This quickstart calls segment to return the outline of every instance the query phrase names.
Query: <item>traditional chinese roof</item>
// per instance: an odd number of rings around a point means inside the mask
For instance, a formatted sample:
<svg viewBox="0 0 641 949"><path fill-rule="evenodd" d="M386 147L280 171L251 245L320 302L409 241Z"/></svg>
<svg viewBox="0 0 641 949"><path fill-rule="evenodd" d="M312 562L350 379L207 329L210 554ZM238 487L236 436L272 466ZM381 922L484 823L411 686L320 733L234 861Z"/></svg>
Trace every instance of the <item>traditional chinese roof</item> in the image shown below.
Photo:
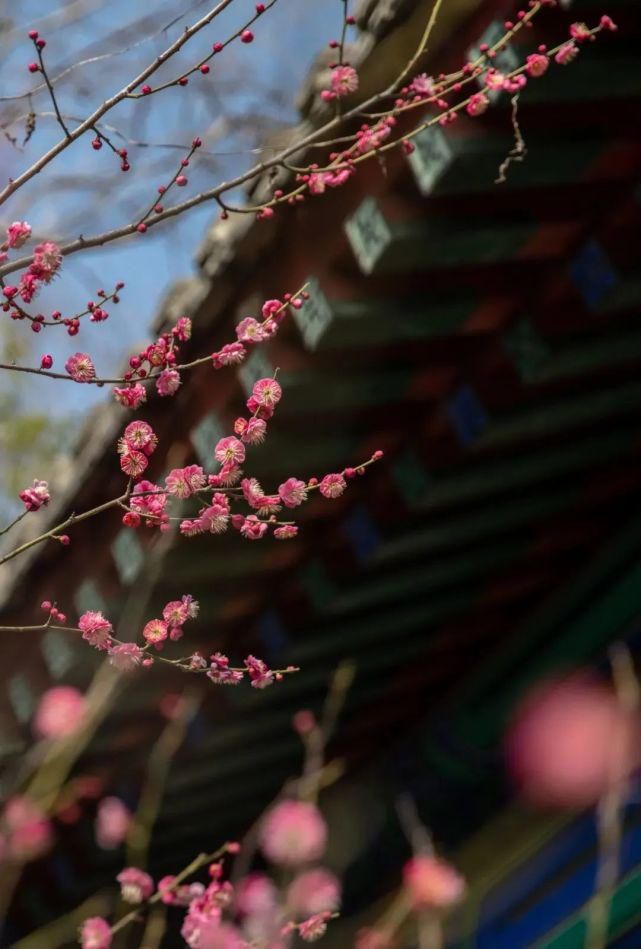
<svg viewBox="0 0 641 949"><path fill-rule="evenodd" d="M399 793L409 791L441 847L458 854L474 885L495 868L497 882L483 899L478 947L573 946L583 923L572 918L589 896L594 866L593 826L587 817L564 827L515 812L500 767L500 738L511 706L528 683L555 667L600 661L608 642L624 636L636 644L641 606L640 306L641 139L640 10L634 0L612 0L607 9L621 29L582 51L577 62L530 83L519 99L518 119L529 153L498 186L496 172L513 144L510 101L499 101L483 117L421 132L409 160L399 153L365 164L350 185L260 223L247 216L216 222L198 250L199 277L176 288L156 320L159 328L187 311L195 322L189 355L208 353L233 336L233 324L262 301L309 281L311 298L270 344L257 350L236 373L201 368L189 375L174 400L150 401L144 414L161 438L150 475L193 461L209 464L215 439L228 432L255 380L277 368L284 393L266 443L252 450L248 467L268 487L291 475L310 477L356 464L382 447L386 458L335 502L316 498L301 514L301 537L286 544L206 537L153 545L150 531L128 532L112 515L75 526L71 548L39 547L8 574L0 622L34 621L37 603L55 592L66 611L101 608L114 620L123 612L131 627L174 596L191 592L202 605L188 648L223 649L238 659L252 651L278 666L295 663L302 671L267 691L209 689L168 780L150 858L153 873L175 872L206 845L240 835L301 763L300 747L289 721L299 707L321 708L332 669L348 658L357 670L331 751L345 760L346 774L325 796L337 833L329 861L345 872L345 915L326 944L348 946L350 927L397 886L408 850L393 807ZM106 774L112 791L134 803L150 742L160 729L159 695L184 684L158 668L129 684L77 768ZM109 882L117 859L89 857L89 827L83 823L66 831L55 858L32 867L15 904L12 925L21 933ZM33 698L52 680L86 684L95 658L87 648L49 632L38 641L40 655L15 638L3 641L3 659L13 675L1 708L7 736L6 758L20 753ZM85 508L117 494L123 484L114 445L126 413L107 405L96 415L76 461L80 478L51 515ZM364 85L382 49L402 63L427 5L362 3ZM492 37L513 3L457 3L428 65L434 73L457 66L474 47ZM638 905L641 840L631 814L625 884L616 898L616 925L625 933ZM529 48L563 35L576 12L588 21L604 11L586 0L578 11L547 12L527 38ZM507 859L527 837L527 860ZM502 864L494 840L504 840Z"/></svg>

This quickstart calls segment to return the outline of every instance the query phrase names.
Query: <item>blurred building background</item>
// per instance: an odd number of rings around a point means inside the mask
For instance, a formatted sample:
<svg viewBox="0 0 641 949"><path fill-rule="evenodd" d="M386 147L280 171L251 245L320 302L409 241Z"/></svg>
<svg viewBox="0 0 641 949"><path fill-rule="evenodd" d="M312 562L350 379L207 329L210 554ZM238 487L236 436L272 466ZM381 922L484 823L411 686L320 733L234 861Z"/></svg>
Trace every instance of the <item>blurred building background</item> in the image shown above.
<svg viewBox="0 0 641 949"><path fill-rule="evenodd" d="M516 802L503 770L501 740L512 706L528 685L552 670L603 664L608 644L623 639L637 652L641 641L640 259L641 183L641 11L636 0L578 1L538 17L525 50L560 41L575 18L592 22L607 11L621 28L580 52L578 62L529 83L518 105L528 156L495 185L498 168L513 144L508 96L482 116L421 133L414 153L367 162L348 186L259 223L245 216L214 223L197 250L198 275L175 286L159 311L155 331L189 313L195 329L185 355L197 357L227 342L239 317L255 311L262 301L310 282L311 300L237 371L214 373L206 365L187 375L177 397L142 407L161 440L148 472L155 481L173 467L193 462L209 465L215 440L228 432L255 380L278 369L284 393L265 445L252 450L250 468L267 489L290 475L309 477L355 464L382 447L386 458L334 503L316 498L304 508L298 540L250 544L236 535L168 541L125 529L112 514L74 526L71 547L40 546L2 569L0 624L38 622L40 600L55 597L68 614L100 608L131 637L168 600L189 592L201 602L201 616L187 636L188 649L262 655L273 665L299 664L302 671L268 691L208 689L169 776L151 850L150 871L156 876L178 871L198 852L241 835L302 762L290 717L300 707L321 708L332 671L346 659L357 669L330 752L344 760L345 772L321 800L333 828L329 863L345 880L344 912L324 940L328 948L350 946L357 927L373 921L396 890L409 848L395 810L399 795L409 794L438 844L470 881L470 900L451 923L451 946L490 949L583 946L585 905L595 885L596 843L593 814L539 814ZM6 687L0 701L1 763L9 781L26 749L29 720L41 691L56 681L86 687L100 657L71 638L52 632L1 640ZM134 806L145 774L146 753L162 726L161 697L186 685L158 667L128 683L76 766L78 773L100 775L109 791ZM7 945L111 882L122 855L96 852L90 820L63 827L53 854L28 867L7 919ZM114 443L129 416L106 401L88 419L66 480L37 526L99 503L123 489ZM431 3L383 0L359 5L360 38L353 51L365 91L379 86L408 60ZM456 68L483 42L494 42L517 6L508 0L459 0L445 4L426 68L434 74ZM626 807L621 876L611 910L612 947L641 946L641 814L637 792ZM319 121L314 71L300 95L303 125ZM512 68L509 49L499 67Z"/></svg>

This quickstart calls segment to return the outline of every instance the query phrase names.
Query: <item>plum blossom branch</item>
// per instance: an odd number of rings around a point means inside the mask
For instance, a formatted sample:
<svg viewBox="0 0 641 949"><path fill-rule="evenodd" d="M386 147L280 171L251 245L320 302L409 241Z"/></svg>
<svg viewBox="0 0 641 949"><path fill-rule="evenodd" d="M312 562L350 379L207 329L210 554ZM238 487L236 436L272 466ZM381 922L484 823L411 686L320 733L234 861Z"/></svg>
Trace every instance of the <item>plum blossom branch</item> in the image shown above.
<svg viewBox="0 0 641 949"><path fill-rule="evenodd" d="M127 500L130 492L128 491L118 497L97 506L80 514L72 514L53 528L27 541L0 557L0 566L38 544L50 539L56 540L66 546L71 542L68 535L59 533L75 524L118 506L120 502Z"/></svg>
<svg viewBox="0 0 641 949"><path fill-rule="evenodd" d="M238 845L233 842L227 842L215 851L211 853L201 853L187 866L174 877L172 881L157 890L154 894L144 901L147 906L153 906L169 894L175 893L184 881L195 874L206 865L220 860L224 855L236 853ZM141 907L137 907L109 928L111 936L120 931L139 918Z"/></svg>
<svg viewBox="0 0 641 949"><path fill-rule="evenodd" d="M213 188L163 211L150 220L147 227L154 225L209 200L217 200L228 191L238 187L274 167L282 166L282 162L296 152L322 138L330 131L338 127L344 120L355 117L366 109L392 94L398 84L396 79L386 90L372 96L365 102L348 111L343 118L336 116L321 127L282 151L271 159L260 162L245 172ZM138 223L132 223L87 239L83 234L76 240L63 245L60 250L63 256L91 247L99 246L133 234L138 230ZM94 128L97 121L120 100L118 96L125 97L144 80L138 77L127 88L107 102L88 119L73 131L71 138L77 137L88 129ZM435 22L434 11L413 60L422 52ZM24 258L0 268L0 277L27 264ZM25 178L24 174L8 187L15 191ZM539 1L532 12L537 12L541 5ZM55 147L61 150L66 146L64 142ZM0 205L5 193L0 191ZM167 58L174 53L161 54ZM401 78L406 74L403 70Z"/></svg>
<svg viewBox="0 0 641 949"><path fill-rule="evenodd" d="M75 336L79 332L81 319L88 316L93 324L107 320L109 315L103 307L108 303L118 304L120 300L119 293L125 286L124 282L118 282L113 291L107 293L102 289L98 289L96 293L99 302L89 301L84 309L69 317L64 317L60 311L53 311L49 320L43 314L31 315L18 301L18 293L13 293L14 289L19 290L19 288L7 287L2 288L6 299L4 303L0 304L0 309L9 313L10 318L14 320L28 320L31 324L31 329L38 334L46 326L62 326L66 328L68 335ZM54 362L51 356L45 356L38 371L48 370Z"/></svg>
<svg viewBox="0 0 641 949"><path fill-rule="evenodd" d="M231 208L223 199L224 194L275 168L286 168L287 158L323 139L345 121L366 113L368 109L395 93L399 80L395 80L386 89L347 111L342 117L336 116L325 124L279 152L270 159L265 159L239 175L159 212L145 222L145 230L213 199L227 212L259 214L262 218L271 216L276 205L302 200L309 185L304 184L285 193L281 192L257 206ZM471 116L482 114L490 103L481 91L454 105L440 98L436 101L444 110L441 114L421 123L405 134L386 142L397 116L413 108L423 107L430 97L423 95L398 102L390 109L382 113L380 122L366 133L355 133L354 146L338 156L324 169L318 170L310 166L313 193L321 193L316 186L320 172L330 175L325 184L334 187L347 181L357 165L395 147L411 148L411 140L423 130L437 123L449 124L464 107ZM530 24L533 18L543 7L543 0L538 0L501 41L483 53L477 64L467 64L463 69L449 77L452 86L441 90L442 95L448 91L457 91L483 71L480 64L488 61L518 30ZM82 236L61 246L60 251L63 256L106 244L139 232L139 222L132 222L91 237ZM583 27L571 41L563 43L544 55L548 59L554 56L558 64L564 65L571 61L579 50L575 44L592 38L603 29L617 29L609 17L603 17L599 26L591 30ZM533 70L529 62L505 76L490 68L487 75L488 86L514 92L524 85L525 71L534 77L543 73ZM28 264L27 257L0 266L0 277ZM432 17L425 32L428 38L433 25Z"/></svg>
<svg viewBox="0 0 641 949"><path fill-rule="evenodd" d="M172 520L165 509L169 496L184 500L193 497L202 504L202 492L214 492L193 517L180 519L180 532L186 537L205 533L220 534L227 530L229 524L248 540L261 540L272 528L275 539L286 540L297 536L298 528L291 520L277 519L275 515L283 508L297 508L316 490L325 498L332 499L342 496L349 480L364 474L368 467L382 458L382 451L377 451L367 460L340 472L325 474L321 481L314 477L306 482L291 476L279 485L277 493L267 494L255 478L242 478L247 446L261 443L266 436L267 426L282 395L282 389L275 376L256 381L246 405L251 417L238 417L234 424L234 435L222 437L213 448L213 455L220 468L219 472L206 475L201 465L192 465L170 471L163 487L141 479L158 444L158 439L148 422L134 421L128 424L117 444L120 467L129 480L123 493L81 514L73 513L57 525L21 544L0 557L0 565L40 543L53 538L65 546L70 544L69 534L63 532L76 523L113 508L124 508L123 525L136 529L142 522L166 532ZM262 307L263 323L247 316L237 327L238 342L224 346L210 357L215 367L237 364L245 356L245 344L259 342L275 333L289 301L269 300ZM175 339L189 339L190 321L182 317L171 334L167 334L140 357L131 360L132 372L144 379L147 371L142 364L170 366ZM49 503L50 495L47 482L35 480L32 486L21 491L19 495L27 511L38 511ZM67 370L79 383L94 376L93 364L85 354L76 354L67 361ZM161 396L174 394L181 381L176 369L164 368L158 377L157 386ZM136 408L145 397L145 389L138 381L129 387L114 390L118 400ZM245 515L230 506L242 499L253 512Z"/></svg>
<svg viewBox="0 0 641 949"><path fill-rule="evenodd" d="M13 363L0 363L0 370L26 373L59 380L101 386L108 384L120 385L134 383L144 385L154 380L159 381L170 364L172 373L187 371L212 362L216 369L242 361L245 351L244 346L238 343L227 344L227 347L237 347L233 352L223 347L221 353L211 354L181 364L175 363L176 340L185 341L191 333L191 322L186 318L181 318L174 330L172 339L170 333L160 339L143 353L130 358L131 371L120 377L109 378L97 376L91 358L85 354L77 354L66 362L67 373L62 373L51 369L49 359L38 368L23 366ZM291 307L297 310L308 297L308 284L304 283L294 294L285 293L283 302L279 301L265 314L261 323L256 323L256 336L244 342L261 342L273 334L275 322L283 318L287 309ZM86 310L67 320L63 319L61 324L68 325L69 335L76 335L80 317L90 314L93 322L106 319L107 315L103 309L92 304ZM119 302L118 294L125 284L119 281L113 293L101 300L101 304L110 299L115 303ZM61 315L56 313L52 321L33 319L36 325L57 325ZM18 288L11 288L11 303L4 303L4 308L14 306ZM115 391L116 397L125 404L123 400ZM145 400L139 397L137 404ZM82 362L75 357L83 357ZM161 392L165 395L174 393Z"/></svg>
<svg viewBox="0 0 641 949"><path fill-rule="evenodd" d="M127 98L136 99L146 97L175 86L184 86L188 84L189 77L197 72L207 76L210 70L208 63L217 55L221 53L227 46L237 39L246 44L253 42L254 36L249 28L266 12L274 6L277 0L266 0L266 3L256 3L256 13L251 17L224 41L213 43L212 52L187 70L182 72L179 77L169 80L154 87L147 85L143 86L139 92L128 93Z"/></svg>
<svg viewBox="0 0 641 949"><path fill-rule="evenodd" d="M10 523L0 530L0 537L7 533L18 524L22 521L25 516L30 512L27 508L14 518Z"/></svg>

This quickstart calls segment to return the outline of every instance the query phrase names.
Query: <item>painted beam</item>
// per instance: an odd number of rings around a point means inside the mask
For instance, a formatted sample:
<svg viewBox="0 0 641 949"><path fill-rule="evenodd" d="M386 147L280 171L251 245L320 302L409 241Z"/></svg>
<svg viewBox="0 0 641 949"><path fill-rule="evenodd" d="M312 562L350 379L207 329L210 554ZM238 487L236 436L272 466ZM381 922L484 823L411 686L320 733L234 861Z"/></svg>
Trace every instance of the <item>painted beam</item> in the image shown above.
<svg viewBox="0 0 641 949"><path fill-rule="evenodd" d="M294 315L307 350L341 349L358 349L362 347L384 347L394 343L411 343L458 334L464 327L466 322L480 302L473 297L446 297L441 300L423 297L415 299L400 299L331 300L326 297L315 278L309 278L310 298Z"/></svg>
<svg viewBox="0 0 641 949"><path fill-rule="evenodd" d="M636 407L641 406L641 383L633 382L617 386L613 385L594 391L551 402L541 407L527 408L501 419L495 418L474 444L477 449L493 448L516 441L541 438L551 434L597 424L610 417L634 412Z"/></svg>
<svg viewBox="0 0 641 949"><path fill-rule="evenodd" d="M526 161L514 166L498 194L495 183L499 167L512 147L514 142L508 137L500 134L488 134L465 137L449 133L439 126L431 126L414 137L415 151L407 158L422 196L442 197L470 194L493 193L499 214L501 205L500 196L505 191L577 184L606 145L606 139L561 139L544 141L543 136L534 134L528 136L528 156Z"/></svg>
<svg viewBox="0 0 641 949"><path fill-rule="evenodd" d="M482 746L497 741L517 697L534 681L564 664L586 662L609 641L622 633L628 624L641 614L641 561L626 569L623 565L618 579L586 609L586 602L599 587L596 575L607 565L611 574L613 560L624 556L638 557L641 550L641 522L637 520L567 588L563 590L549 602L513 637L499 656L494 657L472 681L473 695L469 686L461 688L459 694L460 708L459 727L473 743ZM562 621L578 598L581 613L574 621ZM531 656L535 641L537 645L536 657Z"/></svg>
<svg viewBox="0 0 641 949"><path fill-rule="evenodd" d="M498 497L510 491L529 490L532 485L560 479L599 464L625 456L632 450L635 431L631 429L627 431L612 431L597 441L591 436L579 438L570 445L565 445L559 448L549 448L499 461L478 460L466 468L435 479L423 504L417 504L416 509L425 513L445 508L452 508L458 505L467 505L482 498Z"/></svg>
<svg viewBox="0 0 641 949"><path fill-rule="evenodd" d="M553 241L546 248L541 242L531 243L538 227L533 220L508 221L501 224L489 224L487 218L468 221L464 229L452 218L422 220L414 219L399 221L388 220L374 198L368 196L344 225L349 242L360 268L364 274L380 273L443 270L469 265L494 265L518 257L522 260L543 260L555 257L558 251Z"/></svg>

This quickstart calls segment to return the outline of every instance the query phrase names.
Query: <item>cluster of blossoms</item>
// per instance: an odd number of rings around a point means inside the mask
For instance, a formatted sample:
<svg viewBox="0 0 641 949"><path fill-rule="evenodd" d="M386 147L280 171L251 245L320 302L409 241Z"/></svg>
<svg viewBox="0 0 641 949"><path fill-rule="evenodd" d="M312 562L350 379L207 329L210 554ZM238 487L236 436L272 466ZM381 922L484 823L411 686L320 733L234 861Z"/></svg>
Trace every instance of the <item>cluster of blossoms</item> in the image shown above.
<svg viewBox="0 0 641 949"><path fill-rule="evenodd" d="M55 838L55 821L68 825L75 823L83 816L85 803L93 812L95 800L101 797L104 784L99 777L80 774L65 785L48 814L38 802L26 794L15 794L7 800L0 814L0 866L4 867L8 864L20 865L40 858L51 849ZM40 735L45 731L45 737L56 738L64 737L72 733L84 711L84 698L76 690L65 687L55 687L45 692L40 701L32 722L34 732ZM112 848L122 844L131 821L131 813L117 797L105 797L99 800L95 822L97 843L103 848Z"/></svg>
<svg viewBox="0 0 641 949"><path fill-rule="evenodd" d="M246 358L248 347L271 339L277 332L287 313L287 308L292 307L298 310L302 305L303 301L310 296L304 289L296 296L286 293L282 301L278 299L270 299L264 302L261 309L261 321L249 316L242 319L235 328L237 338L235 342L225 344L219 351L212 353L211 357L214 368L218 369L226 366L239 364Z"/></svg>
<svg viewBox="0 0 641 949"><path fill-rule="evenodd" d="M3 287L3 293L7 301L5 305L7 309L15 298L20 298L23 302L28 303L35 297L42 284L49 284L58 272L62 261L62 257L59 246L51 241L44 241L35 246L31 263L20 279L18 285L7 285ZM15 221L6 230L7 237L0 247L0 262L7 258L9 250L19 248L27 242L31 235L31 226L26 222Z"/></svg>
<svg viewBox="0 0 641 949"><path fill-rule="evenodd" d="M133 421L127 425L122 436L119 440L117 448L120 459L120 466L123 472L132 478L139 479L148 466L148 460L155 450L158 443L157 437L148 423L143 421Z"/></svg>
<svg viewBox="0 0 641 949"><path fill-rule="evenodd" d="M192 327L191 320L185 316L179 318L175 325L171 330L160 335L155 342L150 344L143 350L129 359L129 368L124 377L129 384L124 387L114 387L114 396L119 403L129 408L135 409L146 400L146 389L140 381L150 376L155 379L156 390L159 395L165 397L175 395L181 383L180 373L176 367L180 343L191 339Z"/></svg>
<svg viewBox="0 0 641 949"><path fill-rule="evenodd" d="M235 887L225 878L222 860L216 858L208 865L209 883L183 882L182 876L165 876L156 883L148 873L135 867L126 867L117 877L123 900L135 906L159 902L184 913L181 934L187 946L193 949L211 949L215 946L224 949L289 949L296 934L303 942L315 942L325 933L328 923L337 913L341 897L340 883L333 873L323 867L314 865L324 854L327 838L327 826L319 810L313 804L295 800L286 800L274 806L265 816L260 826L259 843L265 858L277 868L286 868L294 877L280 890L266 873L252 872ZM79 933L82 949L108 949L112 944L112 928L104 918L94 917L84 922ZM237 843L228 843L223 850L234 855L240 849Z"/></svg>
<svg viewBox="0 0 641 949"><path fill-rule="evenodd" d="M85 611L78 620L78 628L82 634L82 638L99 651L107 651L113 665L127 672L140 664L149 665L154 661L144 657L143 649L134 643L121 643L114 638L112 623L99 611ZM142 631L142 636L146 643L145 649L152 647L161 650L166 640L176 641L182 638L184 623L198 615L200 605L189 595L184 595L181 599L167 603L163 609L161 618L155 618L146 623Z"/></svg>
<svg viewBox="0 0 641 949"><path fill-rule="evenodd" d="M263 689L282 679L284 674L297 671L292 665L284 670L271 670L264 661L250 655L245 659L243 668L235 668L230 666L230 662L227 656L218 652L210 656L209 664L198 652L191 656L189 662L190 668L207 670L206 674L211 681L217 684L228 685L239 685L247 674L252 688Z"/></svg>
<svg viewBox="0 0 641 949"><path fill-rule="evenodd" d="M551 59L559 65L567 65L577 56L581 44L595 39L595 32L599 30L615 31L618 27L609 16L603 15L596 31L592 30L584 23L573 23L570 28L570 39L551 52L545 45L540 45L535 53L528 55L523 65L506 75L490 64L498 50L505 48L514 23L506 22L506 36L493 49L484 43L480 48L481 58L476 62L466 62L456 74L434 78L423 73L415 77L399 91L392 108L375 122L363 124L353 136L352 141L342 151L330 152L328 156L329 165L323 168L316 163L310 164L308 171L296 175L296 181L314 195L323 194L327 189L342 186L356 173L357 162L362 156L380 149L390 137L397 123L397 116L419 105L434 105L441 113L434 119L444 127L456 121L462 106L470 117L481 116L490 105L489 93L504 92L514 95L524 88L529 78L538 78L546 73ZM348 95L358 90L358 75L354 68L346 64L331 64L330 86L319 93L326 103ZM458 105L449 98L458 95L473 80L481 82L484 88L471 94ZM410 136L403 136L398 143L408 155L415 149ZM532 26L522 11L517 18L525 26ZM304 198L303 194L298 193L287 198L290 203ZM276 191L273 198L280 199L283 192ZM339 45L334 40L331 46Z"/></svg>
<svg viewBox="0 0 641 949"><path fill-rule="evenodd" d="M112 292L108 293L103 289L99 289L95 292L99 301L89 300L84 310L70 317L64 317L59 310L52 311L48 321L42 312L32 316L24 310L18 301L30 302L40 283L49 283L59 268L61 257L58 247L50 241L36 246L33 261L17 287L8 285L2 289L5 299L1 306L3 311L8 313L12 320L29 320L33 331L38 333L47 325L65 326L69 336L78 335L81 318L88 316L91 323L105 322L110 315L104 307L110 301L116 305L119 301L118 292L125 286L123 282L118 282ZM7 248L20 247L28 238L31 232L31 226L25 222L14 222L7 230L7 240L1 245L0 262L7 257ZM41 369L50 369L53 363L51 355L44 355L41 362Z"/></svg>
<svg viewBox="0 0 641 949"><path fill-rule="evenodd" d="M50 848L53 838L52 824L40 807L30 798L24 795L16 795L7 800L1 815L2 830L0 834L0 861L21 863L36 859L41 856Z"/></svg>
<svg viewBox="0 0 641 949"><path fill-rule="evenodd" d="M189 595L183 595L180 600L169 601L164 607L161 616L149 620L142 629L143 647L133 642L122 642L115 638L111 622L99 611L86 611L80 616L77 627L85 641L98 650L107 652L110 662L121 671L130 672L140 667L147 668L153 665L155 660L150 654L150 650L162 651L167 641L176 641L182 638L184 624L198 615L200 605ZM247 677L252 687L263 689L283 679L284 675L299 671L293 665L279 671L270 669L264 661L251 655L246 658L242 667L232 667L227 656L217 651L208 661L197 651L186 658L174 660L162 658L162 661L188 672L199 673L203 671L214 684L238 685Z"/></svg>
<svg viewBox="0 0 641 949"><path fill-rule="evenodd" d="M155 342L129 360L129 369L124 376L127 386L114 387L114 396L119 403L134 410L146 401L146 391L142 380L154 378L158 394L163 397L175 395L181 383L180 368L178 363L179 343L191 338L191 320L187 317L181 317L171 331L163 333ZM269 339L275 335L289 307L299 308L309 295L303 290L299 295L284 294L284 301L273 299L266 301L262 308L262 321L251 317L244 317L236 327L236 340L226 344L208 357L196 360L190 366L210 361L215 369L238 365L244 361L251 346Z"/></svg>
<svg viewBox="0 0 641 949"><path fill-rule="evenodd" d="M143 628L142 635L146 642L158 649L162 648L162 644L168 639L176 641L182 638L184 625L188 620L197 617L199 610L199 603L190 595L183 595L181 600L171 601L164 606L162 613L162 618L151 619Z"/></svg>
<svg viewBox="0 0 641 949"><path fill-rule="evenodd" d="M170 470L163 487L148 480L140 480L158 443L158 439L149 423L137 419L127 425L117 447L122 471L137 482L128 496L128 506L122 522L126 527L137 528L143 523L166 531L170 525L170 517L166 510L169 497L183 501L193 498L203 502L195 516L180 519L180 533L188 537L207 533L218 534L225 532L230 525L248 540L260 540L272 526L274 538L281 540L297 537L298 529L294 523L278 521L275 516L284 508L296 508L306 500L310 491L317 490L324 498L335 499L342 495L349 479L364 473L365 465L326 475L320 480L314 477L306 481L291 477L282 482L274 494L267 494L255 477L243 477L242 465L246 456L246 446L261 443L266 435L268 422L282 396L281 386L275 378L263 378L256 382L246 403L250 417L238 417L233 425L235 434L221 438L214 447L214 457L220 467L216 474L206 474L201 465L193 464ZM253 512L248 514L232 511L232 502L244 501ZM377 450L367 464L380 459L383 453Z"/></svg>

